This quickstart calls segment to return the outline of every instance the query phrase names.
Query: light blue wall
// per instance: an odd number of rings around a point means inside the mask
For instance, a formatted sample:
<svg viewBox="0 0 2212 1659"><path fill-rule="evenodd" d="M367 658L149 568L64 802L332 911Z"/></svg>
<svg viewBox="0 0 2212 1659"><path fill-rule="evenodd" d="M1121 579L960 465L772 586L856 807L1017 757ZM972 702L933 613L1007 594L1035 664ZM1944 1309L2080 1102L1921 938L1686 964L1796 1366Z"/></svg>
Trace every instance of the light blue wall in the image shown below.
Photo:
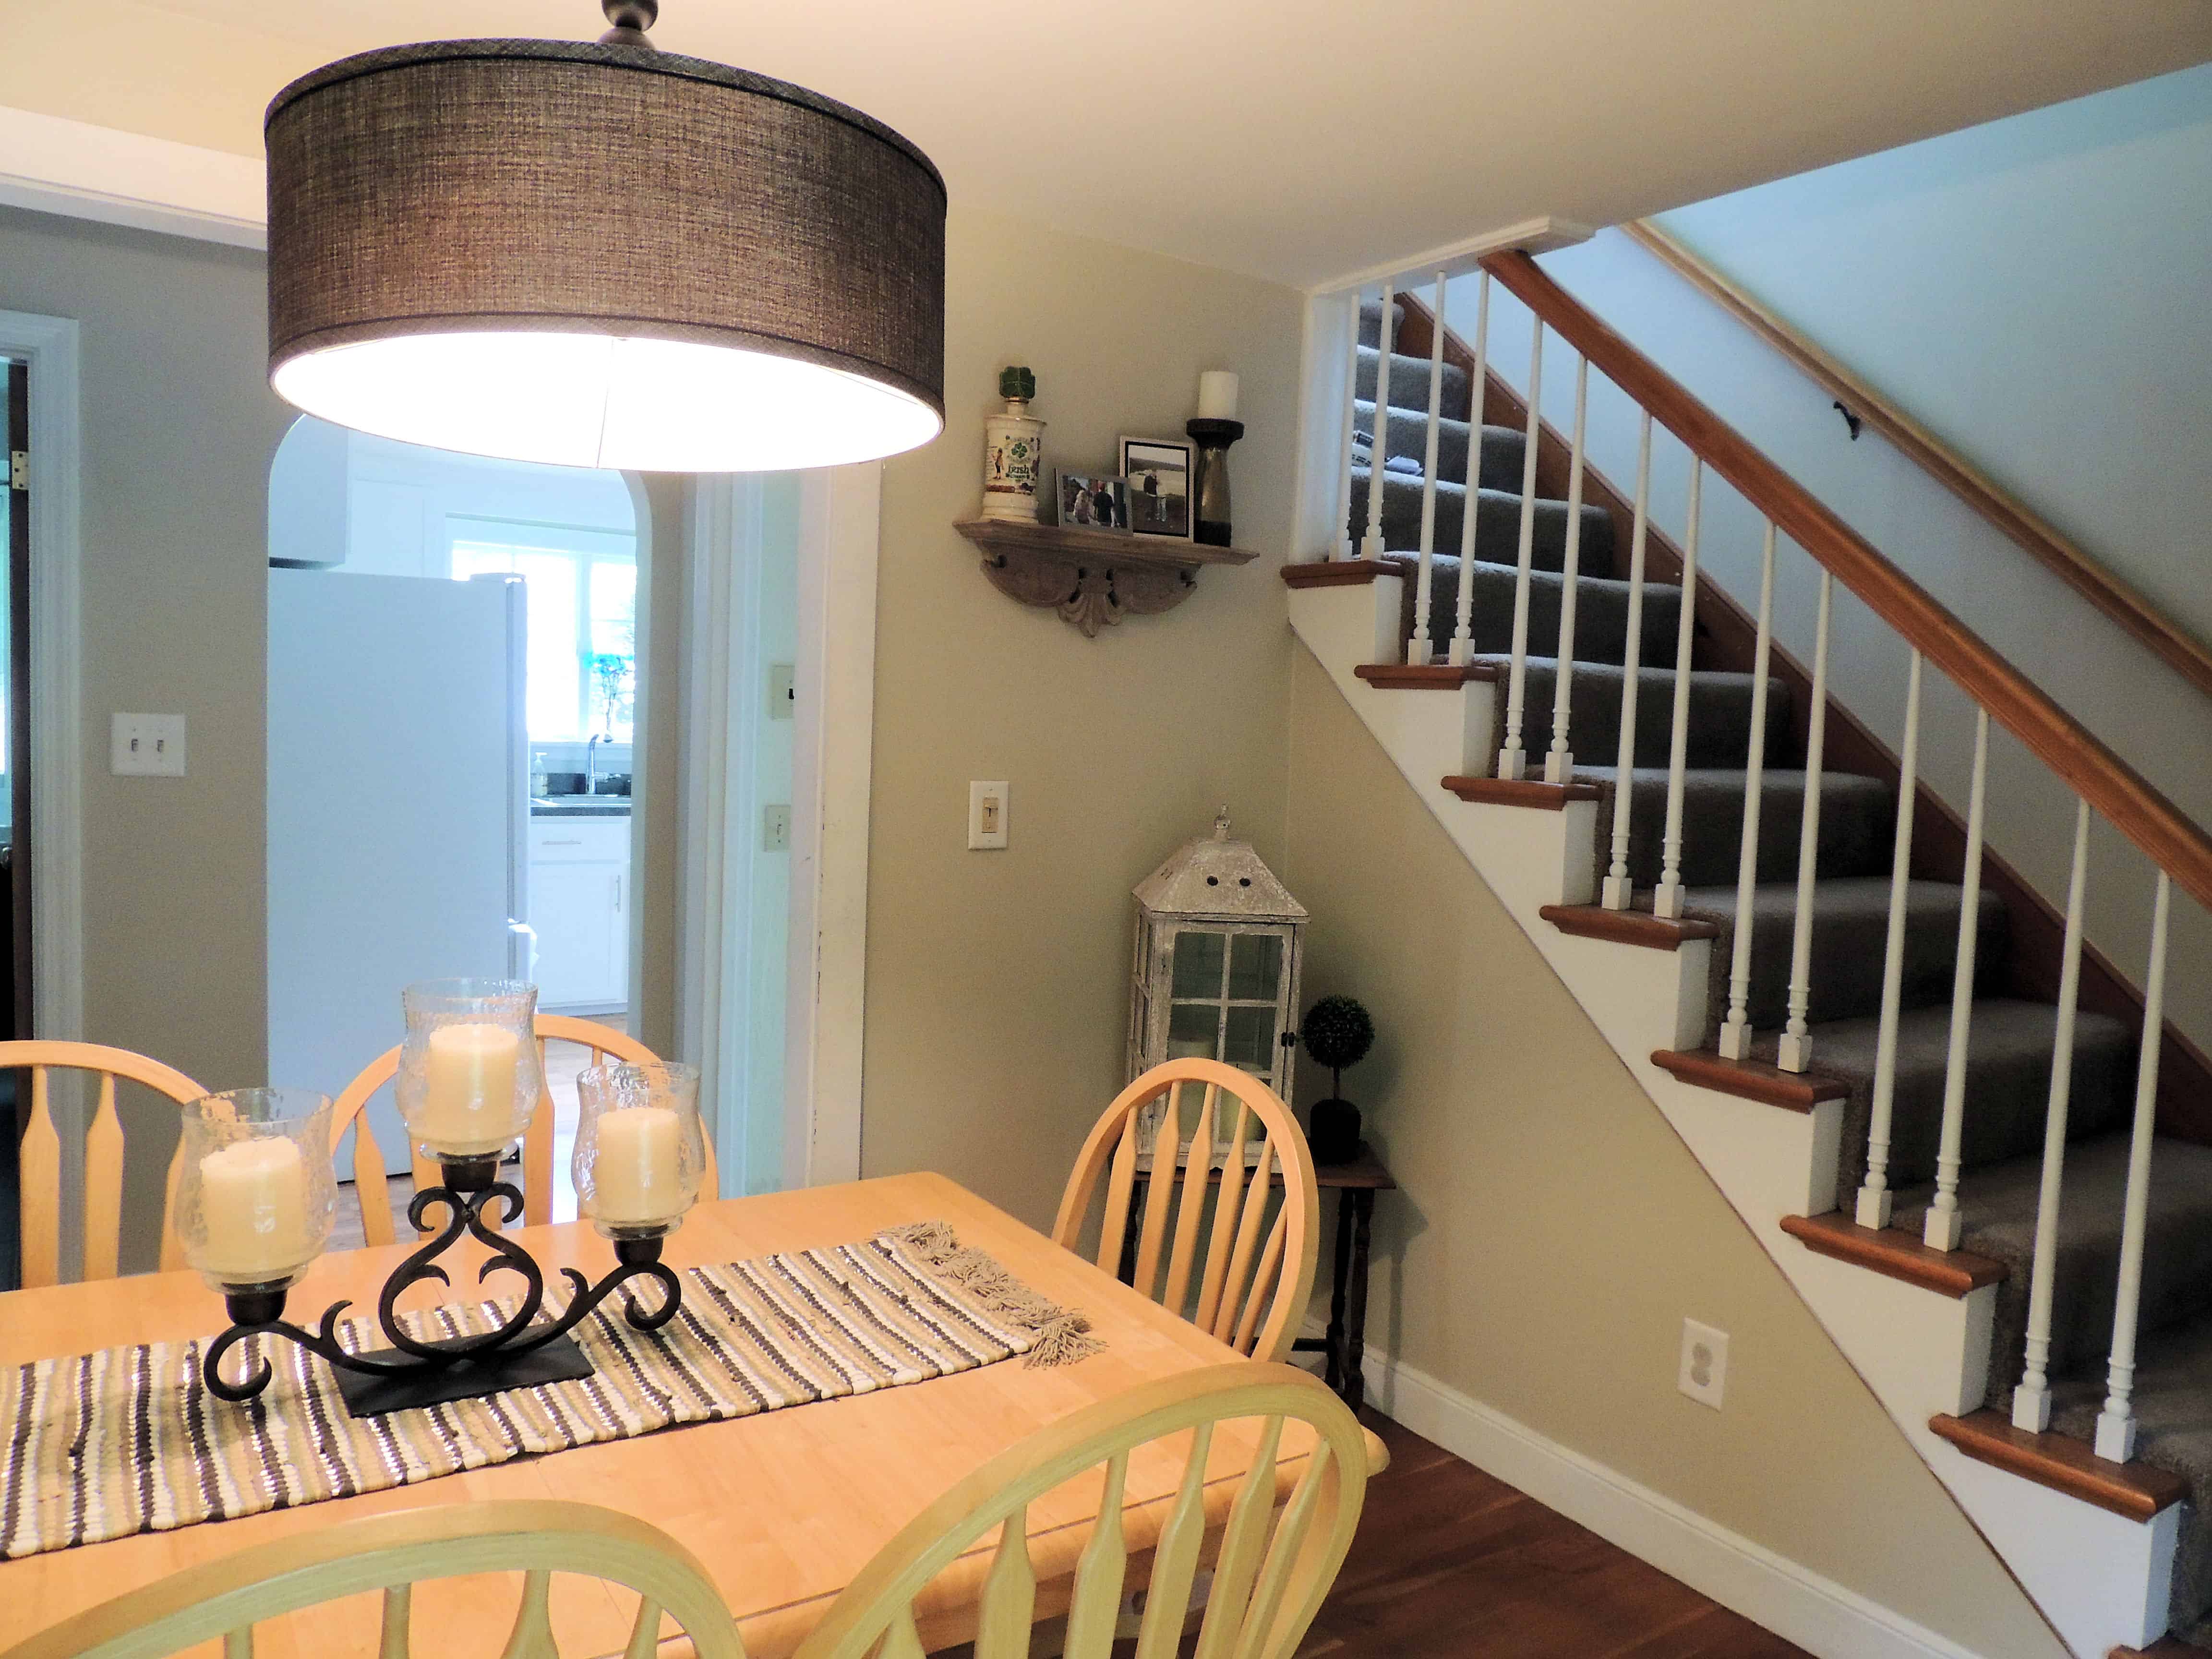
<svg viewBox="0 0 2212 1659"><path fill-rule="evenodd" d="M2212 65L2205 65L1733 194L1664 216L1661 225L1892 398L2203 639L2212 639Z"/></svg>

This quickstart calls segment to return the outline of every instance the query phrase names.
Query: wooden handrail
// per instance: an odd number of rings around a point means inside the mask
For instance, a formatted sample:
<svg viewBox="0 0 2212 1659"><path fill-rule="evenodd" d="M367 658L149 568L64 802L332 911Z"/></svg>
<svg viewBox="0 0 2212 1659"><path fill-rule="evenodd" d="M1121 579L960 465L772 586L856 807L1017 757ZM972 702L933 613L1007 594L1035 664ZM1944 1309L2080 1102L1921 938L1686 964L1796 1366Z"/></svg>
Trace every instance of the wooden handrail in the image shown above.
<svg viewBox="0 0 2212 1659"><path fill-rule="evenodd" d="M1936 599L1688 392L1558 285L1523 252L1488 256L1481 263L1497 279L1906 640L2199 902L2212 909L2212 837L2093 733L2064 711Z"/></svg>
<svg viewBox="0 0 2212 1659"><path fill-rule="evenodd" d="M2212 652L2100 562L2011 495L1877 391L1649 220L1637 220L1620 228L1745 325L1966 505L1968 508L2013 541L2203 692L2212 696Z"/></svg>

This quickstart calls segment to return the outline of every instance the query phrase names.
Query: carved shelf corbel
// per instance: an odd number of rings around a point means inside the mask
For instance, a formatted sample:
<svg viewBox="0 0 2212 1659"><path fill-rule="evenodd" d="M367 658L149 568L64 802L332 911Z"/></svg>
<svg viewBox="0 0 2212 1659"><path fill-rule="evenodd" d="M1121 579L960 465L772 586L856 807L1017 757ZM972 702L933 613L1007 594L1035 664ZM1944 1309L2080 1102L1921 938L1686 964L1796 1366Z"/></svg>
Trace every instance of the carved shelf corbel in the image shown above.
<svg viewBox="0 0 2212 1659"><path fill-rule="evenodd" d="M956 522L956 528L980 550L983 573L997 589L1023 604L1050 608L1090 638L1130 614L1156 614L1172 609L1193 591L1197 571L1206 565L1242 565L1259 556L1252 550L1106 531L981 518Z"/></svg>

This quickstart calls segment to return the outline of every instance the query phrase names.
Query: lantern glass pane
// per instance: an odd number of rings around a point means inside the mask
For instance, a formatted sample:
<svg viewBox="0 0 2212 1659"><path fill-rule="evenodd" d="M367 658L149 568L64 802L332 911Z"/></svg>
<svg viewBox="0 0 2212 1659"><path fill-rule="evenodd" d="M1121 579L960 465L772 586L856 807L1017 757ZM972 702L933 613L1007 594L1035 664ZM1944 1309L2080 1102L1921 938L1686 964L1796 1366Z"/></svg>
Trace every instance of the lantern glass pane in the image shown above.
<svg viewBox="0 0 2212 1659"><path fill-rule="evenodd" d="M1185 930L1176 935L1174 952L1173 994L1176 999L1221 997L1227 936L1218 933Z"/></svg>
<svg viewBox="0 0 2212 1659"><path fill-rule="evenodd" d="M1277 1012L1272 1006L1231 1006L1227 1014L1224 1060L1229 1064L1262 1075L1269 1075L1273 1066Z"/></svg>
<svg viewBox="0 0 2212 1659"><path fill-rule="evenodd" d="M1218 1058L1217 1048L1219 1034L1219 1007L1218 1004L1176 1003L1170 1012L1168 1042L1168 1058Z"/></svg>
<svg viewBox="0 0 2212 1659"><path fill-rule="evenodd" d="M1232 937L1228 995L1233 1000L1275 1001L1277 996L1282 958L1282 939L1273 933L1242 933Z"/></svg>

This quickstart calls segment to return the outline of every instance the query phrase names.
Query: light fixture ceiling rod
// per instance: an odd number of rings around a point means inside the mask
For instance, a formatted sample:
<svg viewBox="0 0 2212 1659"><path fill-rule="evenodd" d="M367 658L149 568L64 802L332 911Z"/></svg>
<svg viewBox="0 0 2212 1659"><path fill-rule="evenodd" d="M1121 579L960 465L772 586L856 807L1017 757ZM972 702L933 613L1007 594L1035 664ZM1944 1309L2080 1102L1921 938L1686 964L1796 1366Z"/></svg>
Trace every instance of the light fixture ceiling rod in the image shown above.
<svg viewBox="0 0 2212 1659"><path fill-rule="evenodd" d="M603 10L612 27L599 39L601 45L620 45L653 48L653 45L646 33L657 20L659 10L658 0L602 0Z"/></svg>

